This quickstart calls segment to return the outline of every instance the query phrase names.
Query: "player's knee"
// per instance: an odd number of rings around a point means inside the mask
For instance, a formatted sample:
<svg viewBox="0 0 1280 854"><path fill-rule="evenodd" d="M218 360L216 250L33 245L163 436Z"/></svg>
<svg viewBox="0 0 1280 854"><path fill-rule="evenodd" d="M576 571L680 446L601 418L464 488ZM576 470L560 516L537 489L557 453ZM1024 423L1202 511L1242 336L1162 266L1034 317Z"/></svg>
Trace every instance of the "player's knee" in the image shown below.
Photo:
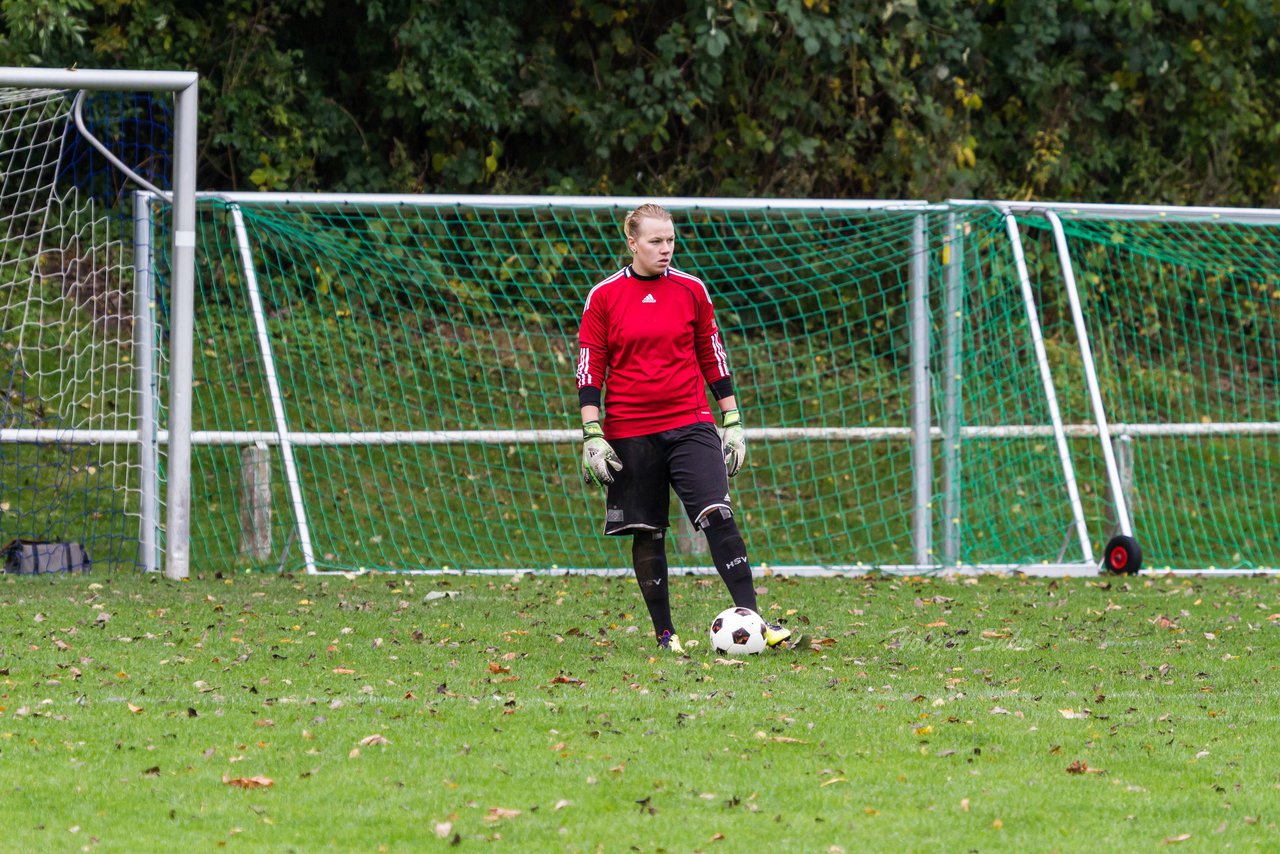
<svg viewBox="0 0 1280 854"><path fill-rule="evenodd" d="M633 556L638 560L644 558L665 557L665 535L663 530L644 530L635 532L633 536L633 544L632 548Z"/></svg>
<svg viewBox="0 0 1280 854"><path fill-rule="evenodd" d="M714 505L703 510L695 521L695 527L705 531L732 525L736 528L736 524L733 520L732 509L724 505Z"/></svg>

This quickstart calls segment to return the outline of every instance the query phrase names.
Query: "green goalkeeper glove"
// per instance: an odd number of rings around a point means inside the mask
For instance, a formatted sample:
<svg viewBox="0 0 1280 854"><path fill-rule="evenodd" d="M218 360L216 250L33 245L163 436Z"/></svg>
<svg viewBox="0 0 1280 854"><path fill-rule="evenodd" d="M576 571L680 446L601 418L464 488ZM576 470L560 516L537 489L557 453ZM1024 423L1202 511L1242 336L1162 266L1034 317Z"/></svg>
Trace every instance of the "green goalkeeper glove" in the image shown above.
<svg viewBox="0 0 1280 854"><path fill-rule="evenodd" d="M737 409L730 409L723 413L722 427L720 433L725 466L729 477L735 476L745 461L747 452L745 431L742 425L741 415Z"/></svg>
<svg viewBox="0 0 1280 854"><path fill-rule="evenodd" d="M621 461L604 437L601 424L598 420L583 423L583 438L582 467L584 482L589 485L601 486L612 483L614 479L613 471L620 471L623 467Z"/></svg>

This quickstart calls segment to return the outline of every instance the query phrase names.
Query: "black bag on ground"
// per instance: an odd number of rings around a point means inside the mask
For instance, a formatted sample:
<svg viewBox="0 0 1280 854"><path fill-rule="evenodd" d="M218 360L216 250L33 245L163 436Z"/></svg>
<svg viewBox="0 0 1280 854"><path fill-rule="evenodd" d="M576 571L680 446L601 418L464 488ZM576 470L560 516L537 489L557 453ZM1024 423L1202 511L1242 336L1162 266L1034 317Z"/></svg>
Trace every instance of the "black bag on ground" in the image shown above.
<svg viewBox="0 0 1280 854"><path fill-rule="evenodd" d="M88 573L91 568L91 559L83 545L77 542L45 542L32 540L16 539L9 542L3 549L4 569L6 573L27 575L72 572Z"/></svg>

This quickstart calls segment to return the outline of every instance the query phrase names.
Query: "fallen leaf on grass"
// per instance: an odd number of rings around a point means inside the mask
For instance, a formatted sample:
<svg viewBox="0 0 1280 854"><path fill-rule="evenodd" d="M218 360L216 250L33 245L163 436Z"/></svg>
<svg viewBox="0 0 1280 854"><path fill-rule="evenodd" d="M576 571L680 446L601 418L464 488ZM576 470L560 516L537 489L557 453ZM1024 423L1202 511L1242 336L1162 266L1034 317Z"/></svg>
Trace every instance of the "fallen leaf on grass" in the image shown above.
<svg viewBox="0 0 1280 854"><path fill-rule="evenodd" d="M560 810L567 807L571 805L571 801L565 799L557 800L554 806L554 810Z"/></svg>
<svg viewBox="0 0 1280 854"><path fill-rule="evenodd" d="M127 703L127 707L130 712L134 714L138 714L144 711L143 707L137 706L131 703Z"/></svg>
<svg viewBox="0 0 1280 854"><path fill-rule="evenodd" d="M498 807L490 807L483 820L487 822L495 822L504 819L518 817L522 811Z"/></svg>
<svg viewBox="0 0 1280 854"><path fill-rule="evenodd" d="M550 684L559 684L580 685L584 684L583 680L562 673L554 677L550 682Z"/></svg>
<svg viewBox="0 0 1280 854"><path fill-rule="evenodd" d="M716 665L727 666L745 666L746 661L742 659L735 659L717 658L713 661Z"/></svg>
<svg viewBox="0 0 1280 854"><path fill-rule="evenodd" d="M1104 769L1090 768L1084 760L1076 760L1069 765L1066 769L1067 774L1104 774L1107 772Z"/></svg>
<svg viewBox="0 0 1280 854"><path fill-rule="evenodd" d="M508 673L510 672L510 668L502 665L496 662L490 662L487 667L491 673L497 674Z"/></svg>
<svg viewBox="0 0 1280 854"><path fill-rule="evenodd" d="M261 775L247 778L241 777L235 778L223 777L223 783L231 786L248 789L272 787L275 784L273 779Z"/></svg>
<svg viewBox="0 0 1280 854"><path fill-rule="evenodd" d="M1012 636L1010 632L1006 631L983 630L980 636L984 639L1006 639Z"/></svg>
<svg viewBox="0 0 1280 854"><path fill-rule="evenodd" d="M1187 841L1191 838L1192 834L1188 833L1184 833L1176 836L1167 837L1161 841L1166 845L1176 844Z"/></svg>
<svg viewBox="0 0 1280 854"><path fill-rule="evenodd" d="M1059 709L1059 714L1066 719L1082 719L1089 718L1092 712L1088 709L1084 709L1076 711L1070 708L1065 709Z"/></svg>
<svg viewBox="0 0 1280 854"><path fill-rule="evenodd" d="M380 734L374 734L367 736L359 741L360 746L383 745L390 744L389 740Z"/></svg>
<svg viewBox="0 0 1280 854"><path fill-rule="evenodd" d="M820 784L820 788L842 782L847 782L847 778L843 777L833 777L826 780Z"/></svg>
<svg viewBox="0 0 1280 854"><path fill-rule="evenodd" d="M443 839L448 837L452 831L453 827L452 823L448 821L443 822L438 822L434 824L433 829L437 837Z"/></svg>

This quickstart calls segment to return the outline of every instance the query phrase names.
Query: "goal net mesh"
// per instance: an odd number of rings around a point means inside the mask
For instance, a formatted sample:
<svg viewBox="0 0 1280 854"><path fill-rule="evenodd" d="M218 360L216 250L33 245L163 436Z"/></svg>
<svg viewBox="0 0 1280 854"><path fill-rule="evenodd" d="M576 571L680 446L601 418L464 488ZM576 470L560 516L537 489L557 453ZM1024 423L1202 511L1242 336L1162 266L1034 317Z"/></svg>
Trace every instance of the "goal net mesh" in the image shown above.
<svg viewBox="0 0 1280 854"><path fill-rule="evenodd" d="M1280 513L1275 498L1280 488L1280 223L1233 222L1226 216L1195 219L1155 216L1138 220L1064 216L1063 225L1078 284L1105 410L1115 435L1126 437L1132 472L1131 514L1149 566L1181 568L1280 567ZM1071 350L1060 379L1067 420L1087 421L1087 400L1077 351ZM1046 292L1044 312L1066 326L1071 322L1065 297L1060 288ZM1086 473L1102 471L1101 449L1096 440L1080 444L1077 462ZM1024 219L1032 240L1045 241L1048 225L1042 216ZM1063 332L1060 337L1075 346L1074 333Z"/></svg>
<svg viewBox="0 0 1280 854"><path fill-rule="evenodd" d="M135 376L134 294L132 196L121 178L76 130L71 117L74 92L36 89L4 89L0 91L0 259L0 428L17 440L0 442L0 545L15 538L82 542L97 567L135 566L139 559L140 470L137 443L85 441L84 431L138 431L139 406ZM85 101L84 119L118 153L136 164L149 157L158 176L167 175L163 107L141 96L101 93Z"/></svg>

